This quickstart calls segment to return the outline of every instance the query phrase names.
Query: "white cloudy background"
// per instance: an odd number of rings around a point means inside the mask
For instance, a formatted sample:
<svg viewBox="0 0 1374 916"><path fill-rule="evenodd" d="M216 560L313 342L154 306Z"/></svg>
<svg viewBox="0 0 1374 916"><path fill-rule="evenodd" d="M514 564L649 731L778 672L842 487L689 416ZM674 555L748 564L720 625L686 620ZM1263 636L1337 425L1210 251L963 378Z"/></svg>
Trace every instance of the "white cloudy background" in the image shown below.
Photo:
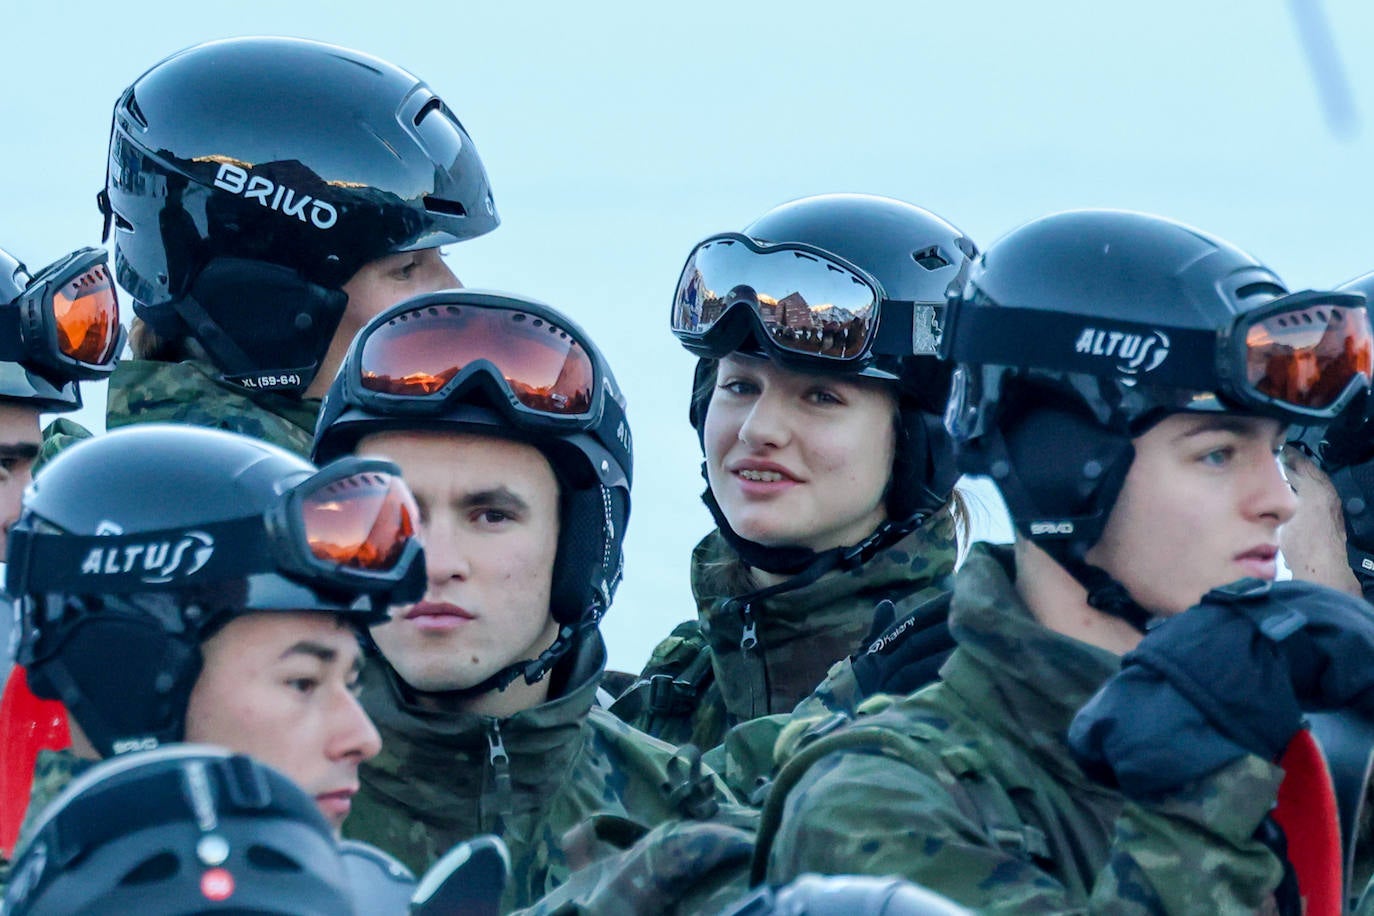
<svg viewBox="0 0 1374 916"><path fill-rule="evenodd" d="M628 394L638 454L626 578L606 626L613 666L637 669L655 641L692 611L686 573L689 549L710 524L699 502L698 448L685 416L692 361L666 330L668 300L685 254L700 236L741 227L777 202L813 193L844 190L883 193L926 206L961 226L984 246L1018 223L1057 209L1104 205L1154 211L1196 224L1250 250L1298 287L1336 284L1374 267L1373 136L1360 117L1374 113L1374 7L1354 0L1095 2L902 2L466 3L263 2L207 3L6 0L0 16L0 244L36 267L78 246L99 243L94 196L101 185L111 105L123 87L158 59L188 44L238 34L285 34L338 42L392 60L424 77L458 112L488 166L503 224L494 234L453 248L448 257L466 284L522 291L568 311L597 338ZM1326 20L1338 55L1321 53L1321 70L1345 72L1353 108L1325 118L1295 12ZM98 428L104 392L94 389L80 418ZM1006 530L988 512L979 529L997 536Z"/></svg>

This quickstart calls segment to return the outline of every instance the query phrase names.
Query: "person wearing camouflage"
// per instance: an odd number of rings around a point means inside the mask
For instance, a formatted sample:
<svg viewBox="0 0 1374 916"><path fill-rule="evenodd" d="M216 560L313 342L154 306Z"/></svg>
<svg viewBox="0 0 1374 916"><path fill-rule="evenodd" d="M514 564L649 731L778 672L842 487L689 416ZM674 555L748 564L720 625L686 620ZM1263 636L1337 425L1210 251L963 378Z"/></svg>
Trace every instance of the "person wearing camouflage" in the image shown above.
<svg viewBox="0 0 1374 916"><path fill-rule="evenodd" d="M262 438L302 455L308 454L321 397L354 334L373 315L407 296L461 285L441 257L438 246L483 235L499 224L482 161L457 118L422 81L389 63L347 49L299 39L245 38L205 43L174 54L135 80L115 105L109 150L110 169L100 203L115 245L118 281L133 297L132 356L110 378L107 426L160 421L204 425Z"/></svg>
<svg viewBox="0 0 1374 916"><path fill-rule="evenodd" d="M981 912L1091 912L1095 913L1300 912L1317 887L1295 873L1273 808L1284 772L1276 763L1301 730L1303 711L1350 706L1367 716L1374 689L1374 625L1361 602L1322 587L1275 579L1278 528L1294 514L1295 500L1274 459L1289 423L1327 423L1367 386L1374 340L1363 298L1335 293L1288 293L1275 274L1232 246L1167 219L1117 211L1075 211L1039 219L998 240L973 266L944 333L955 371L947 421L963 471L991 475L1007 502L1018 535L1012 547L976 545L956 577L950 623L957 647L935 684L908 696L870 699L853 716L833 715L793 721L777 744L779 771L761 818L753 877L777 884L807 872L902 875Z"/></svg>
<svg viewBox="0 0 1374 916"><path fill-rule="evenodd" d="M363 678L362 700L382 733L385 751L366 766L346 833L383 848L420 872L451 847L480 833L495 833L510 849L513 875L502 910L527 905L565 882L574 869L628 843L668 819L709 817L731 796L698 758L636 731L596 705L606 654L598 626L621 575L621 546L629 511L631 443L622 396L604 359L581 330L549 306L506 294L453 290L401 302L364 326L326 397L314 448L320 460L348 453L387 457L401 466L421 505L429 581L423 601L393 609L391 620L370 631L377 651Z"/></svg>
<svg viewBox="0 0 1374 916"><path fill-rule="evenodd" d="M713 235L693 249L681 276L672 314L673 333L698 360L690 415L704 452L705 500L718 526L693 550L691 579L699 618L680 625L655 650L639 679L612 708L627 721L670 742L713 749L738 724L789 711L816 687L833 664L870 645L889 624L909 637L906 674L916 682L930 680L952 645L945 624L945 580L954 568L961 517L949 447L939 421L949 377L935 356L939 312L974 247L957 229L925 210L899 201L864 195L822 195L778 206L740 233Z"/></svg>

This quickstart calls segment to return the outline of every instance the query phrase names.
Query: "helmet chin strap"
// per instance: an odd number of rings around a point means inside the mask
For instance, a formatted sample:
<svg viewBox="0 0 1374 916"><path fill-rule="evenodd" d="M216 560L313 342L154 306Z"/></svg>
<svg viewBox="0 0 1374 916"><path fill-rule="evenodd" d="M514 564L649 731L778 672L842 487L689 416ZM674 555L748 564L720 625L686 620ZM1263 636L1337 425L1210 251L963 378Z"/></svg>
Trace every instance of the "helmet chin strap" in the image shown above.
<svg viewBox="0 0 1374 916"><path fill-rule="evenodd" d="M1138 631L1144 633L1154 616L1132 597L1126 587L1105 570L1089 563L1073 550L1073 546L1065 542L1059 542L1053 545L1042 543L1042 547L1077 581L1085 587L1089 606L1125 621Z"/></svg>
<svg viewBox="0 0 1374 916"><path fill-rule="evenodd" d="M470 699L492 692L502 691L522 676L527 684L534 684L546 677L558 661L580 643L584 634L598 626L601 614L589 611L583 620L577 623L562 625L553 643L536 658L518 661L504 667L477 684L468 687L436 691L420 690L402 681L406 690L418 698L432 699L444 704Z"/></svg>

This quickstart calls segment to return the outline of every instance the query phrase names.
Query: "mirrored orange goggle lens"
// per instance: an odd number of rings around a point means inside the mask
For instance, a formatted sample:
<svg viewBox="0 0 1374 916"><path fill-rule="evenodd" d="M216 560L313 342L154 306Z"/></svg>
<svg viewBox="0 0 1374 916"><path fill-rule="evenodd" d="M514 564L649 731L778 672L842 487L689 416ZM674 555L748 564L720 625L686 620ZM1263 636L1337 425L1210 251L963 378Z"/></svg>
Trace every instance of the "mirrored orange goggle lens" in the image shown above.
<svg viewBox="0 0 1374 916"><path fill-rule="evenodd" d="M1271 316L1252 326L1246 334L1247 377L1251 386L1267 397L1303 408L1320 409L1334 405L1355 377L1362 376L1368 381L1374 371L1374 337L1366 309L1319 305Z"/></svg>
<svg viewBox="0 0 1374 916"><path fill-rule="evenodd" d="M322 560L365 571L386 572L395 568L408 544L416 535L419 512L410 490L400 478L382 472L361 472L331 483L301 500L306 539L313 555Z"/></svg>
<svg viewBox="0 0 1374 916"><path fill-rule="evenodd" d="M105 365L113 360L119 335L119 310L114 284L107 268L102 264L72 280L55 293L53 307L59 351L68 357L89 365Z"/></svg>
<svg viewBox="0 0 1374 916"><path fill-rule="evenodd" d="M578 416L591 410L594 381L593 361L580 344L564 330L542 318L519 311L465 306L434 306L415 312L403 313L373 332L364 345L361 357L361 385L368 390L395 395L422 397L439 392L470 363L484 358L496 367L519 402L532 410L555 415Z"/></svg>

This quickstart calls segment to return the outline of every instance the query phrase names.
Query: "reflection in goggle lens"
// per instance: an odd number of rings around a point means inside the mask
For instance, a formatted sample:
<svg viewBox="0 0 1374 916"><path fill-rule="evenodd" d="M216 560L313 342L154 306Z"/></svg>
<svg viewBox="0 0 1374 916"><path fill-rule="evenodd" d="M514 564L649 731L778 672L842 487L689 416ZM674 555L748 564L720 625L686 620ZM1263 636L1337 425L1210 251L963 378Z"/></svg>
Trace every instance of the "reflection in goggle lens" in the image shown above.
<svg viewBox="0 0 1374 916"><path fill-rule="evenodd" d="M530 410L561 416L577 416L590 412L595 381L592 361L583 347L565 330L540 317L508 309L465 306L434 306L399 315L376 329L364 343L360 358L362 387L390 395L425 397L440 391L470 363L483 359L494 365L517 400Z"/></svg>
<svg viewBox="0 0 1374 916"><path fill-rule="evenodd" d="M361 472L331 483L303 498L301 508L307 542L314 556L325 561L367 571L383 572L392 570L399 561L407 544L415 535L419 512L409 489L399 477L379 472Z"/></svg>
<svg viewBox="0 0 1374 916"><path fill-rule="evenodd" d="M842 359L863 355L876 324L876 297L872 286L848 269L807 252L786 248L757 252L738 240L723 239L702 243L689 259L680 280L671 317L674 331L704 335L736 305L746 305L774 344L786 351Z"/></svg>
<svg viewBox="0 0 1374 916"><path fill-rule="evenodd" d="M114 350L119 337L119 317L117 295L108 269L101 264L65 284L53 297L53 313L56 325L58 347L65 356L82 363L99 366L109 363L115 356Z"/></svg>
<svg viewBox="0 0 1374 916"><path fill-rule="evenodd" d="M1334 405L1357 375L1369 379L1374 368L1374 342L1366 309L1362 307L1319 306L1271 315L1251 326L1246 333L1247 379L1252 387L1268 398L1308 409L1322 409Z"/></svg>

